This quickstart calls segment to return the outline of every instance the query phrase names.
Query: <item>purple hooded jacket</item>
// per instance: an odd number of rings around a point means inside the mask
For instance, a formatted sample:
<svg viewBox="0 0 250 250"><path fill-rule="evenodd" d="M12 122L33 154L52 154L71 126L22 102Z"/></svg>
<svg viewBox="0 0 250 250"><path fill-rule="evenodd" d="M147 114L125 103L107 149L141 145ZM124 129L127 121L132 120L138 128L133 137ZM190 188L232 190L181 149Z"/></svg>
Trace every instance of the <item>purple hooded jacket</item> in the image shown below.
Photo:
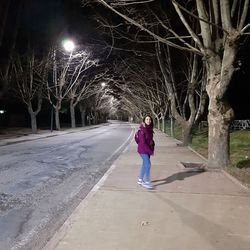
<svg viewBox="0 0 250 250"><path fill-rule="evenodd" d="M142 123L139 128L138 133L137 131L137 136L136 140L138 144L137 152L140 154L144 154L153 155L154 153L154 144L155 144L153 140L153 129L152 125L149 125L149 126L143 123Z"/></svg>

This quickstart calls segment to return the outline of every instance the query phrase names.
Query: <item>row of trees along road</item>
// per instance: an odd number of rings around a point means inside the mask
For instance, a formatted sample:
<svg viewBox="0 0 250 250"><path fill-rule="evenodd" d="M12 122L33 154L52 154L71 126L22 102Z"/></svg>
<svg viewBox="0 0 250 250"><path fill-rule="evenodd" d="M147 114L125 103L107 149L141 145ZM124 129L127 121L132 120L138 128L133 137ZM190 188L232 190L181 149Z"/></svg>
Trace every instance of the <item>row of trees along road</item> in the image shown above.
<svg viewBox="0 0 250 250"><path fill-rule="evenodd" d="M67 53L61 49L56 49L52 48L47 54L40 55L31 49L22 55L18 54L15 55L12 60L12 66L11 77L12 88L20 99L26 106L31 118L31 125L33 134L37 132L37 123L36 118L42 107L43 99L48 100L52 106L55 114L56 129L60 131L60 122L59 115L62 105L62 101L66 101L69 104L71 116L71 127L76 128L75 115L75 107L79 104L82 115L82 120L86 119L84 113L87 110L82 107L91 101L86 102L87 99L94 98L100 94L101 88L99 81L104 77L106 73L100 65L98 65L98 60L91 57L91 53L86 50ZM81 122L84 126L84 121Z"/></svg>
<svg viewBox="0 0 250 250"><path fill-rule="evenodd" d="M204 100L200 95L200 104L198 109L193 109L194 103L192 92L197 81L203 83L200 85L201 94L204 86L209 98L208 113L209 133L208 166L211 168L223 167L227 166L229 158L229 125L234 116L234 113L227 100L226 93L234 72L237 68L236 58L238 49L244 38L248 35L247 31L250 27L249 21L249 0L240 1L236 0L209 0L211 1L199 0L187 1L181 0L161 1L139 0L132 1L110 0L97 0L93 1L84 1L92 5L96 3L102 5L118 16L117 21L119 25L113 23L116 19L109 19L111 33L114 39L120 31L114 32L120 26L127 25L127 31L134 29L133 33L137 32L137 36L131 40L143 43L155 43L155 52L163 77L170 108L171 114L175 119L180 120L185 134L189 134L194 123L199 120L199 113L202 112ZM168 52L170 47L181 51L190 53L192 69L187 90L187 95L183 104L189 104L190 112L189 118L185 119L181 112L179 101L173 84L174 80L169 69L168 60L169 56ZM197 65L203 68L202 79L199 80L200 75L196 69ZM127 98L123 101L129 106L132 102ZM144 39L139 40L139 34L143 34ZM150 41L146 35L151 36ZM202 63L197 63L197 61L202 60ZM123 24L119 21L123 18ZM107 26L107 19L104 24ZM143 93L147 95L151 93ZM105 19L104 15L101 16Z"/></svg>

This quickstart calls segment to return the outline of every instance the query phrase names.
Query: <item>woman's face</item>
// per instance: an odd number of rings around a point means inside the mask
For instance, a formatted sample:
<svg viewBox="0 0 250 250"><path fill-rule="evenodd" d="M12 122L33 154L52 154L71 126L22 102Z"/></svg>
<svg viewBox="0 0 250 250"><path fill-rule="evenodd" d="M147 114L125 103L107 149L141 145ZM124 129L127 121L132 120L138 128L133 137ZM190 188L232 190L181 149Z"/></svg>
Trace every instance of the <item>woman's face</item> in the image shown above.
<svg viewBox="0 0 250 250"><path fill-rule="evenodd" d="M145 123L146 125L150 125L152 121L151 122L151 118L147 116L145 119Z"/></svg>

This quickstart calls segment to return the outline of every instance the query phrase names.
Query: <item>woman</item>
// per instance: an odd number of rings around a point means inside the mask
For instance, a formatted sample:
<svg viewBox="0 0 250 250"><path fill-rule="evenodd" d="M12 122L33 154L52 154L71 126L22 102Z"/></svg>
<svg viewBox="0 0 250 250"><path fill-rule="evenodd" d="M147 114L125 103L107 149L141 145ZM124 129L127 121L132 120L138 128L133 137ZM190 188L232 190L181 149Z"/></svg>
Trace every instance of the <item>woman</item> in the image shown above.
<svg viewBox="0 0 250 250"><path fill-rule="evenodd" d="M140 155L142 159L142 164L139 176L138 181L137 183L148 189L152 189L153 187L151 183L150 176L150 169L151 167L150 156L154 154L153 127L153 121L151 116L147 115L146 115L143 120L142 125L141 123L140 127L135 136L135 139L138 145L137 151Z"/></svg>

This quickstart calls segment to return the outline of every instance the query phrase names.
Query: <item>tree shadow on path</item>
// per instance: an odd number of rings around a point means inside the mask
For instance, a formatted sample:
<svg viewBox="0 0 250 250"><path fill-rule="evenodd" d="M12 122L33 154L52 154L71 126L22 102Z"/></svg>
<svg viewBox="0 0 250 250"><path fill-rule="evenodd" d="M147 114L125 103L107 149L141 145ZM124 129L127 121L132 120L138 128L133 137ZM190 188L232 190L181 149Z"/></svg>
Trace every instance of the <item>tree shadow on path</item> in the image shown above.
<svg viewBox="0 0 250 250"><path fill-rule="evenodd" d="M171 182L183 180L186 178L194 176L199 174L204 173L204 171L190 170L189 171L181 172L176 173L163 179L153 180L152 183L154 183L154 187L171 183ZM158 183L159 182L161 183Z"/></svg>

